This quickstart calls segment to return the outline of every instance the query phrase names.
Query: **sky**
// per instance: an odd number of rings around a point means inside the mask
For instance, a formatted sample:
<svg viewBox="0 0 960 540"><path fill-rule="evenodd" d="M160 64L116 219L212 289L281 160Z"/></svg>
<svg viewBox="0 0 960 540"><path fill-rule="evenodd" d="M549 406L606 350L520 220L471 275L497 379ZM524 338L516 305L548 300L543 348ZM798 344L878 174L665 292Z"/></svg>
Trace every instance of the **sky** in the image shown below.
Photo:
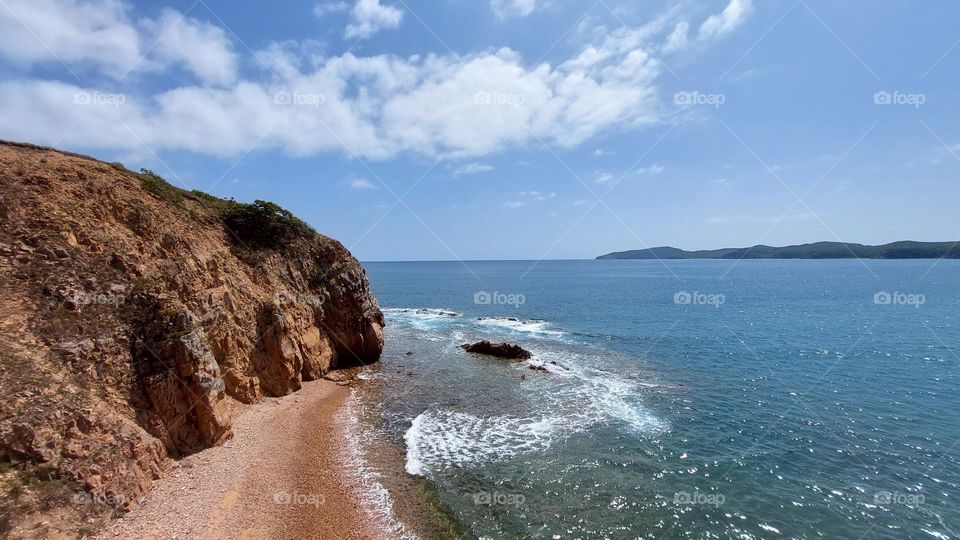
<svg viewBox="0 0 960 540"><path fill-rule="evenodd" d="M944 0L919 3L902 0L631 0L381 0L260 2L251 0L0 0L0 138L48 145L154 171L178 186L244 201L267 199L291 210L322 233L338 239L361 260L586 259L612 251L667 245L690 249L843 241L877 244L900 240L959 241L960 81L960 3Z"/></svg>

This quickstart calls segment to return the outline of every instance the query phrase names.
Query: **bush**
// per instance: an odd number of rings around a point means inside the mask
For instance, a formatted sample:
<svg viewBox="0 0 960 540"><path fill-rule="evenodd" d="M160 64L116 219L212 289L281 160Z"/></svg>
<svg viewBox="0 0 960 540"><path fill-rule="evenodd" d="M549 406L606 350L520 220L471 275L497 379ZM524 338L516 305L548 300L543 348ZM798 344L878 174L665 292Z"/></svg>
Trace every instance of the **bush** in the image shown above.
<svg viewBox="0 0 960 540"><path fill-rule="evenodd" d="M182 191L166 182L162 177L147 169L141 169L141 171L137 176L140 178L143 188L158 198L172 203L178 205L182 203L183 199L183 195Z"/></svg>
<svg viewBox="0 0 960 540"><path fill-rule="evenodd" d="M272 202L257 200L251 204L238 203L231 201L223 213L224 223L231 237L252 248L272 248L284 246L299 238L310 238L317 234L311 227L288 211Z"/></svg>

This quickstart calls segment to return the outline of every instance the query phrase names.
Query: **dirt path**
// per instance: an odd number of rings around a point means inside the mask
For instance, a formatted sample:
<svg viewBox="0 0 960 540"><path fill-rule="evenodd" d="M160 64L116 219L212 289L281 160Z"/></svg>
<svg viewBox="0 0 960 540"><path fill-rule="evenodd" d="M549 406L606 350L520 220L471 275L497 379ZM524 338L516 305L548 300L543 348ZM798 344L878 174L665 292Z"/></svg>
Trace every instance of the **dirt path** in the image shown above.
<svg viewBox="0 0 960 540"><path fill-rule="evenodd" d="M235 437L224 446L209 449L182 460L159 481L142 506L116 521L101 534L99 538L188 539L264 538L277 539L321 538L326 539L378 539L379 535L361 507L339 458L343 451L344 435L334 420L334 414L349 394L349 390L328 381L306 382L301 392L248 408L241 413L234 425Z"/></svg>

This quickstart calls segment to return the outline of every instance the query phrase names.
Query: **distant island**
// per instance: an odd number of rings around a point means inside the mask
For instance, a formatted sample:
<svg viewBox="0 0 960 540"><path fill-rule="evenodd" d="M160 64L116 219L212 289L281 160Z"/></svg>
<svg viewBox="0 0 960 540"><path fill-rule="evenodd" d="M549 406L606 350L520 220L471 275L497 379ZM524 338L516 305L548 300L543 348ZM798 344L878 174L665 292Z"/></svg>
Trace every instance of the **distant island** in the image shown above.
<svg viewBox="0 0 960 540"><path fill-rule="evenodd" d="M709 250L688 251L672 247L659 247L610 253L596 258L600 260L659 259L847 259L960 259L960 242L925 242L902 241L876 246L837 242L822 242L782 247L775 247L760 245L744 248L728 248Z"/></svg>

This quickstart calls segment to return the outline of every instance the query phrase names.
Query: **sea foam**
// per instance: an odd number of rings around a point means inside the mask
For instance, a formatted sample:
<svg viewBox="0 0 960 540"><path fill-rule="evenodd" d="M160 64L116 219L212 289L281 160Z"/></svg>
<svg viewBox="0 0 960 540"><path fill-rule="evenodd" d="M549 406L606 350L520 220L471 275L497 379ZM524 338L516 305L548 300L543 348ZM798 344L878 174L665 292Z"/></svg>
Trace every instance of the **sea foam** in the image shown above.
<svg viewBox="0 0 960 540"><path fill-rule="evenodd" d="M550 323L540 320L526 320L510 317L481 317L476 320L476 324L480 326L502 330L506 330L513 333L526 334L530 334L539 337L552 338L556 339L563 338L567 333L550 327Z"/></svg>
<svg viewBox="0 0 960 540"><path fill-rule="evenodd" d="M541 451L549 448L554 438L560 434L559 418L514 418L502 416L482 418L463 412L429 409L415 418L404 436L407 448L406 471L411 474L426 476L430 471L451 466L463 466L506 459L526 453Z"/></svg>

